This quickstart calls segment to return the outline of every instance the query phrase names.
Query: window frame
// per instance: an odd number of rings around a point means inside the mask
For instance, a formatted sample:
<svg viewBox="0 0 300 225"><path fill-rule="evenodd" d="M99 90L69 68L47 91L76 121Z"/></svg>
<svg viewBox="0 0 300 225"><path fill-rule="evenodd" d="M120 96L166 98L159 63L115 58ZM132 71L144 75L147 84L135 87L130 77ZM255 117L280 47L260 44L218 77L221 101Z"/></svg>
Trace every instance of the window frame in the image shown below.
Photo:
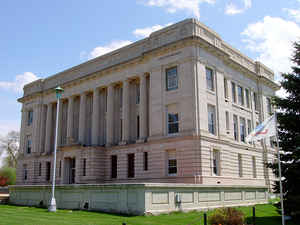
<svg viewBox="0 0 300 225"><path fill-rule="evenodd" d="M237 103L237 99L236 96L237 98L236 93L236 86L235 82L232 81L231 84L232 97L232 101L233 103Z"/></svg>
<svg viewBox="0 0 300 225"><path fill-rule="evenodd" d="M240 118L240 128L239 126L240 130L240 141L245 143L246 142L245 138L246 140L246 122L245 118L241 117ZM243 120L243 124L242 122Z"/></svg>
<svg viewBox="0 0 300 225"><path fill-rule="evenodd" d="M175 113L167 112L167 134L170 135L175 135L179 133L179 113L177 112ZM177 125L177 132L170 132L170 127L175 125L176 125ZM170 118L172 118L172 116L176 117L177 120L171 121L170 122Z"/></svg>
<svg viewBox="0 0 300 225"><path fill-rule="evenodd" d="M240 85L238 85L237 88L238 102L239 105L244 106L244 102L245 104L244 99L244 88Z"/></svg>
<svg viewBox="0 0 300 225"><path fill-rule="evenodd" d="M31 126L33 122L33 110L28 110L27 115L27 126Z"/></svg>
<svg viewBox="0 0 300 225"><path fill-rule="evenodd" d="M170 67L165 70L166 78L166 91L170 91L178 89L178 82L179 84L178 79L178 67L176 66L172 66L174 67ZM176 72L174 75L173 72L174 74L173 70L177 71ZM173 85L169 85L172 84L173 81L174 83Z"/></svg>
<svg viewBox="0 0 300 225"><path fill-rule="evenodd" d="M111 155L111 161L110 159L111 163L111 179L117 179L118 175L118 170L117 172L118 166L118 159L117 155Z"/></svg>
<svg viewBox="0 0 300 225"><path fill-rule="evenodd" d="M214 70L211 68L207 67L205 68L206 76L206 86L207 90L214 92L215 92L215 86L214 81L215 83L215 77ZM209 79L208 75L212 76ZM208 73L209 70L212 73Z"/></svg>
<svg viewBox="0 0 300 225"><path fill-rule="evenodd" d="M247 108L251 108L250 105L250 93L249 89L245 88L245 92L246 106Z"/></svg>
<svg viewBox="0 0 300 225"><path fill-rule="evenodd" d="M29 134L26 139L27 139L26 144L26 154L31 154L32 150L32 142L31 137Z"/></svg>
<svg viewBox="0 0 300 225"><path fill-rule="evenodd" d="M210 134L217 135L216 118L216 107L213 105L209 104L207 105L208 119L208 131ZM211 108L212 110L212 111L210 110ZM212 113L212 118L211 116Z"/></svg>
<svg viewBox="0 0 300 225"><path fill-rule="evenodd" d="M148 152L144 152L143 155L143 167L144 171L148 171Z"/></svg>
<svg viewBox="0 0 300 225"><path fill-rule="evenodd" d="M239 128L238 121L238 116L234 114L233 117L233 125L234 127L233 131L234 139L235 141L239 141L239 130L238 132Z"/></svg>
<svg viewBox="0 0 300 225"><path fill-rule="evenodd" d="M212 175L215 176L221 176L221 155L220 150L216 149L213 149L212 152Z"/></svg>

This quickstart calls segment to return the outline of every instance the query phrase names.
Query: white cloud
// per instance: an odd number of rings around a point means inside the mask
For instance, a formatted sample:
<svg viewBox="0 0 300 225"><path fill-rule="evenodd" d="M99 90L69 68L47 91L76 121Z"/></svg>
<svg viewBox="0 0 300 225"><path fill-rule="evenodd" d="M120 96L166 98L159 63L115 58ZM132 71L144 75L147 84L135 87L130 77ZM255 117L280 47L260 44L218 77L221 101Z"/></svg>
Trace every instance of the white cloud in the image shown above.
<svg viewBox="0 0 300 225"><path fill-rule="evenodd" d="M155 25L151 27L148 27L137 29L134 30L133 33L136 37L140 37L144 38L149 36L151 33L161 29L172 24L173 23L169 23L165 25Z"/></svg>
<svg viewBox="0 0 300 225"><path fill-rule="evenodd" d="M248 9L252 7L252 1L250 0L243 0L244 7L240 8L234 4L232 2L226 5L225 10L225 14L230 15L240 14L244 12Z"/></svg>
<svg viewBox="0 0 300 225"><path fill-rule="evenodd" d="M300 37L300 26L294 22L282 19L283 18L275 17L265 16L263 20L249 25L247 27L242 33L246 38L243 40L246 44L246 48L253 52L258 53L257 59L269 67L274 70L276 76L276 80L280 80L280 72L289 72L292 64L290 60L293 50L293 42L298 41Z"/></svg>
<svg viewBox="0 0 300 225"><path fill-rule="evenodd" d="M215 0L147 0L146 3L146 5L151 6L161 7L166 8L167 12L172 13L174 13L180 10L184 10L193 15L199 19L200 17L200 9L199 5L203 3L214 4L215 2Z"/></svg>
<svg viewBox="0 0 300 225"><path fill-rule="evenodd" d="M300 22L300 10L292 9L284 8L283 10L288 13L289 16L297 22Z"/></svg>
<svg viewBox="0 0 300 225"><path fill-rule="evenodd" d="M113 41L107 45L101 46L99 46L93 49L88 55L89 59L92 59L105 54L109 52L113 51L127 45L131 44L133 42L126 40L120 40L116 41ZM82 58L82 54L81 52L81 56Z"/></svg>
<svg viewBox="0 0 300 225"><path fill-rule="evenodd" d="M24 85L32 82L40 78L33 73L31 72L24 72L26 73L22 74L16 76L14 81L11 82L7 81L0 81L0 89L9 90L11 90L18 93L21 93L23 90Z"/></svg>

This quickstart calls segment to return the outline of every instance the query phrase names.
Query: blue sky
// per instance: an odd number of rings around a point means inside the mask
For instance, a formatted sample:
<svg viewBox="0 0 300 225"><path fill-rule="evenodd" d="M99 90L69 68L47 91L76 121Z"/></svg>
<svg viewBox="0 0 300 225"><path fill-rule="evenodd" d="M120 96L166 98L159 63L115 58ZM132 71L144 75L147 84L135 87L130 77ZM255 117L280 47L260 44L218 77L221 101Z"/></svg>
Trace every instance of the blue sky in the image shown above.
<svg viewBox="0 0 300 225"><path fill-rule="evenodd" d="M21 1L12 0L1 2L0 15L0 100L4 106L0 112L0 135L4 135L11 130L18 130L20 126L21 106L16 99L22 96L22 89L23 85L36 79L46 77L76 65L114 49L146 37L150 32L172 23L191 17L197 18L202 22L217 32L227 42L252 58L259 60L273 69L279 78L279 72L288 71L290 66L288 59L291 54L291 43L300 39L300 0L200 0L120 0L110 1L100 0L73 1L61 0L43 1L33 0Z"/></svg>

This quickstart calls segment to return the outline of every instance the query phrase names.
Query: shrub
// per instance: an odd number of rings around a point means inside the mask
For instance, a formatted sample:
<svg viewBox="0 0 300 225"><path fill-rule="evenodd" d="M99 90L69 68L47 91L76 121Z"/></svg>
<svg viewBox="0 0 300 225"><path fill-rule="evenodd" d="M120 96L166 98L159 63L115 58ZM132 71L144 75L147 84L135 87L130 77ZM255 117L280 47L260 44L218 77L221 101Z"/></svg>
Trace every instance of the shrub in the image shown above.
<svg viewBox="0 0 300 225"><path fill-rule="evenodd" d="M16 170L15 168L5 167L0 169L0 186L4 186L11 185L15 184L16 180Z"/></svg>
<svg viewBox="0 0 300 225"><path fill-rule="evenodd" d="M243 225L244 223L244 213L234 208L218 208L220 209L216 209L213 215L209 216L209 223L212 225Z"/></svg>

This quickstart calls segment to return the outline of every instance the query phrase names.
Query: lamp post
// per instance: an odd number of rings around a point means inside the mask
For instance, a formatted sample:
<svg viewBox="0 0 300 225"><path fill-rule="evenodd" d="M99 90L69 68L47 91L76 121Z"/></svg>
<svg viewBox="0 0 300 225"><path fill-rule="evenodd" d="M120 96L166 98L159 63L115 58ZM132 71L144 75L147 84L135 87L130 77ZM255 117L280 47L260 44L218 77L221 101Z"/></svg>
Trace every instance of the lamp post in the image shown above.
<svg viewBox="0 0 300 225"><path fill-rule="evenodd" d="M64 90L59 86L55 89L56 93L57 103L56 124L55 141L54 151L53 168L52 188L52 193L50 203L48 209L49 212L56 212L56 202L54 194L55 189L56 167L56 157L58 138L58 131L59 113L60 99Z"/></svg>

